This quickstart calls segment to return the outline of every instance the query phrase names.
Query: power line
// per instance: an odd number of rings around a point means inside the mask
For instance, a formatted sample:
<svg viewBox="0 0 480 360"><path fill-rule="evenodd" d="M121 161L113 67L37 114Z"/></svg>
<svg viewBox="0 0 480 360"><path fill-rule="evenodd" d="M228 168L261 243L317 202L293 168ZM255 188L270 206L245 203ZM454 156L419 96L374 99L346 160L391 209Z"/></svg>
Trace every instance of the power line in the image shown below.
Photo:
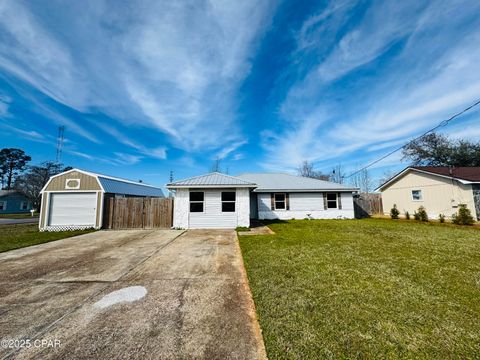
<svg viewBox="0 0 480 360"><path fill-rule="evenodd" d="M476 106L480 104L480 100L477 100L476 102L459 112L449 118L442 121L436 126L432 128L408 142L400 147L393 150L376 160L368 164L362 168L356 171L345 177L345 178L349 178L355 175L377 163L384 159L401 150L405 147L412 142L417 140L430 133L433 132L439 128L446 126L451 121L467 112Z"/></svg>

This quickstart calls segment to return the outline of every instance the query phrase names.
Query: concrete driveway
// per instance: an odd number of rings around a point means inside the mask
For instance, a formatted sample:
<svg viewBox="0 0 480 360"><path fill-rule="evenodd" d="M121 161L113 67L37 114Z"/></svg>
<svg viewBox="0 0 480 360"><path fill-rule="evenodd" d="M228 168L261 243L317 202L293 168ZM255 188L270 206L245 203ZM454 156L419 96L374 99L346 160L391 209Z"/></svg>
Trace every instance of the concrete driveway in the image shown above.
<svg viewBox="0 0 480 360"><path fill-rule="evenodd" d="M0 254L0 339L21 340L8 346L24 346L20 349L6 348L3 342L0 357L74 359L108 358L123 359L252 359L265 358L265 353L244 271L235 231L223 230L209 231L137 230L131 231L102 231Z"/></svg>

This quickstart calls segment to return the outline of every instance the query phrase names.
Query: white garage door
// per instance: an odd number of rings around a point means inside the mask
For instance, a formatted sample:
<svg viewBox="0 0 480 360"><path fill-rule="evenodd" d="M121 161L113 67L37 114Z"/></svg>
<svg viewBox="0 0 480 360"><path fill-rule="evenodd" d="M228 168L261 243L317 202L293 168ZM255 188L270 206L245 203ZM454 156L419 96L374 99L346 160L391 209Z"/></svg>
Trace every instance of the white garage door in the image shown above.
<svg viewBox="0 0 480 360"><path fill-rule="evenodd" d="M50 208L49 225L52 226L68 225L95 226L96 215L97 197L97 193L52 193L50 200Z"/></svg>

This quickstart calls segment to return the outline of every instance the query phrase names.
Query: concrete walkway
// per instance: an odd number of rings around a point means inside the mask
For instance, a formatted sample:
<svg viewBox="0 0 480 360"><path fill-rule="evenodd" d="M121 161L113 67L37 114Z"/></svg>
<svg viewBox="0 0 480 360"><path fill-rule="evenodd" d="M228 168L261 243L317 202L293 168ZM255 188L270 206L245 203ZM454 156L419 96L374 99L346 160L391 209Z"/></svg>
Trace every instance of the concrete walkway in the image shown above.
<svg viewBox="0 0 480 360"><path fill-rule="evenodd" d="M165 230L161 231L103 231L41 245L0 254L0 310L0 339L36 339L57 341L61 345L56 347L33 347L14 352L10 349L0 349L0 357L8 355L21 359L87 359L96 358L129 359L264 359L266 356L246 278L235 232L226 230L185 232Z"/></svg>

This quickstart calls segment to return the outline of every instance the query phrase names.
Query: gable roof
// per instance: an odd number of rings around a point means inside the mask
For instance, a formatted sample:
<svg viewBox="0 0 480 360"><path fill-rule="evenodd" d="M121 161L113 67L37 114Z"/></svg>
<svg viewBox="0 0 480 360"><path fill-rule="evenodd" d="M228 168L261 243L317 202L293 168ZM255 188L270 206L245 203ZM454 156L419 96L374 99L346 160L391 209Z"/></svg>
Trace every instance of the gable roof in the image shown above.
<svg viewBox="0 0 480 360"><path fill-rule="evenodd" d="M357 191L358 189L353 187L349 187L344 185L332 182L282 173L246 173L237 176L240 178L257 184L257 188L253 191L258 192L285 191L295 192L308 191Z"/></svg>
<svg viewBox="0 0 480 360"><path fill-rule="evenodd" d="M53 178L72 172L79 172L96 178L104 192L109 193L123 194L128 195L145 196L164 197L162 189L154 186L129 180L92 172L75 168L52 176L42 190L42 193Z"/></svg>
<svg viewBox="0 0 480 360"><path fill-rule="evenodd" d="M406 168L388 180L376 189L381 191L387 187L399 178L403 176L410 171L415 171L417 172L430 174L432 175L450 179L457 180L464 184L480 183L480 167L453 167L443 166L439 167L431 166L412 166Z"/></svg>
<svg viewBox="0 0 480 360"><path fill-rule="evenodd" d="M19 194L23 196L24 195L19 192L20 191L14 190L0 190L0 197L9 196L7 195L15 194Z"/></svg>
<svg viewBox="0 0 480 360"><path fill-rule="evenodd" d="M256 187L256 184L240 178L216 172L206 174L177 181L167 184L167 188L195 187Z"/></svg>

